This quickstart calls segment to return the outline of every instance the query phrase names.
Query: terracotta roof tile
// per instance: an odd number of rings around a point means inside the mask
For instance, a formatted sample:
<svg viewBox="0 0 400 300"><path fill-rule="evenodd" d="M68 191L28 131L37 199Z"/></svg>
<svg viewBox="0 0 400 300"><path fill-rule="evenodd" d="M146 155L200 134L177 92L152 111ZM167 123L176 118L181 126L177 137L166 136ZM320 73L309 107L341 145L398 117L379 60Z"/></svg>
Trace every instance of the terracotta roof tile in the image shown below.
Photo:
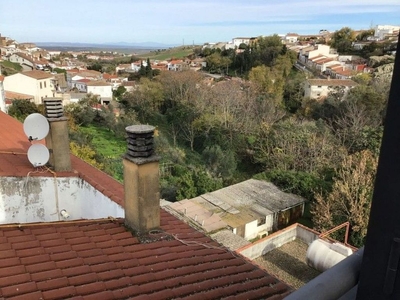
<svg viewBox="0 0 400 300"><path fill-rule="evenodd" d="M112 291L103 291L101 292L96 293L88 295L87 295L83 298L86 300L97 300L101 299L102 300L115 299Z"/></svg>
<svg viewBox="0 0 400 300"><path fill-rule="evenodd" d="M97 273L97 275L101 280L105 281L118 278L124 277L124 274L122 270L120 269L117 269L108 271L105 272Z"/></svg>
<svg viewBox="0 0 400 300"><path fill-rule="evenodd" d="M132 282L130 277L119 277L121 278L106 281L105 283L108 290L115 290L123 287L132 285Z"/></svg>
<svg viewBox="0 0 400 300"><path fill-rule="evenodd" d="M25 282L27 283L22 283L14 285L1 288L1 293L3 297L9 297L24 294L32 292L37 291L37 287L35 282Z"/></svg>
<svg viewBox="0 0 400 300"><path fill-rule="evenodd" d="M17 266L12 266L8 267L0 268L0 278L9 276L21 274L26 273L25 266L23 265L15 265Z"/></svg>
<svg viewBox="0 0 400 300"><path fill-rule="evenodd" d="M11 249L6 249L8 250L4 250L0 251L0 257L3 259L14 257L15 257L15 250Z"/></svg>
<svg viewBox="0 0 400 300"><path fill-rule="evenodd" d="M102 282L94 282L92 283L86 284L78 286L76 286L77 293L83 295L100 292L106 290L106 287L104 283Z"/></svg>
<svg viewBox="0 0 400 300"><path fill-rule="evenodd" d="M79 266L67 268L62 270L62 273L66 276L68 277L80 275L84 274L89 273L91 272L91 268L89 266L85 265L81 266Z"/></svg>
<svg viewBox="0 0 400 300"><path fill-rule="evenodd" d="M76 293L75 287L71 286L66 286L64 287L43 292L44 299L64 299L71 296L75 295Z"/></svg>
<svg viewBox="0 0 400 300"><path fill-rule="evenodd" d="M69 285L68 278L66 277L60 277L62 278L51 279L43 281L37 283L37 286L39 290L44 291L56 289L64 287Z"/></svg>
<svg viewBox="0 0 400 300"><path fill-rule="evenodd" d="M62 261L75 258L77 257L77 253L74 251L67 251L69 252L65 252L50 254L51 259L55 261Z"/></svg>
<svg viewBox="0 0 400 300"><path fill-rule="evenodd" d="M43 295L41 291L35 291L33 292L24 294L9 298L6 299L10 300L18 300L35 299L43 299Z"/></svg>
<svg viewBox="0 0 400 300"><path fill-rule="evenodd" d="M35 264L27 265L26 268L27 272L30 273L34 273L46 271L55 269L56 267L56 263L53 261L46 261L48 262L43 262Z"/></svg>
<svg viewBox="0 0 400 300"><path fill-rule="evenodd" d="M20 274L16 275L3 277L0 281L0 287L5 287L23 283L25 282L29 282L31 279L30 274L26 273L22 274Z"/></svg>
<svg viewBox="0 0 400 300"><path fill-rule="evenodd" d="M106 255L97 255L99 256L90 257L86 257L83 259L85 264L90 265L95 265L102 264L109 261L109 257Z"/></svg>
<svg viewBox="0 0 400 300"><path fill-rule="evenodd" d="M16 266L22 263L18 257L11 257L13 258L1 259L0 260L0 269L3 268L7 267Z"/></svg>
<svg viewBox="0 0 400 300"><path fill-rule="evenodd" d="M52 270L36 273L31 274L31 277L33 281L41 281L46 280L63 277L63 275L60 269L55 269L53 270Z"/></svg>
<svg viewBox="0 0 400 300"><path fill-rule="evenodd" d="M85 273L85 274L74 276L68 278L69 284L72 285L76 286L85 284L92 283L98 281L99 277L95 274L97 273Z"/></svg>
<svg viewBox="0 0 400 300"><path fill-rule="evenodd" d="M131 285L123 288L119 288L118 290L114 290L113 292L115 299L126 299L129 297L133 297L141 294L141 290L139 286L135 285Z"/></svg>
<svg viewBox="0 0 400 300"><path fill-rule="evenodd" d="M35 248L27 249L17 250L15 251L17 256L21 258L24 257L28 257L43 254L45 253L45 249L40 247Z"/></svg>

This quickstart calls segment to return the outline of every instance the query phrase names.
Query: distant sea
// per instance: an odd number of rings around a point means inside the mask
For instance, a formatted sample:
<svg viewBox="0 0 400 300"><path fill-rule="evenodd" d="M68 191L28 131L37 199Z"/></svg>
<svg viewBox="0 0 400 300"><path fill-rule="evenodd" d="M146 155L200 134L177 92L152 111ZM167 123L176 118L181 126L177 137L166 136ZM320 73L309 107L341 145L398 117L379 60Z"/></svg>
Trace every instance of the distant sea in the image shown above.
<svg viewBox="0 0 400 300"><path fill-rule="evenodd" d="M39 42L35 43L38 47L51 51L108 51L124 53L134 53L138 54L161 49L166 49L175 47L178 45L169 45L157 43L151 43L153 42L135 44L120 42L122 43L109 44L105 43L101 44L89 43L81 43L59 42Z"/></svg>

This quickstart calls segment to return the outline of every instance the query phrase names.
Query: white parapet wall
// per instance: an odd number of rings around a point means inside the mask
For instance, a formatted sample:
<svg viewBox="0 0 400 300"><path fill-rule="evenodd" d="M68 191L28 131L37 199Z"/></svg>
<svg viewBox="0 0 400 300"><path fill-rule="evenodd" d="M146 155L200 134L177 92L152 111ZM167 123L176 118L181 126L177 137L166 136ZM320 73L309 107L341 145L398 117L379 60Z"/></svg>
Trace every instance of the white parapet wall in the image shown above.
<svg viewBox="0 0 400 300"><path fill-rule="evenodd" d="M309 245L313 241L319 237L319 233L300 224L296 223L282 230L276 232L264 238L257 241L252 244L248 245L236 250L240 254L252 260L264 255L269 252L283 245L296 239L300 239Z"/></svg>
<svg viewBox="0 0 400 300"><path fill-rule="evenodd" d="M77 177L48 177L28 176L26 177L0 177L0 224L38 222L47 222L64 220L64 217L60 214L62 210L66 211L68 216L68 220L91 219L113 217L124 217L124 209L119 205L108 197L104 195L88 183L82 179Z"/></svg>

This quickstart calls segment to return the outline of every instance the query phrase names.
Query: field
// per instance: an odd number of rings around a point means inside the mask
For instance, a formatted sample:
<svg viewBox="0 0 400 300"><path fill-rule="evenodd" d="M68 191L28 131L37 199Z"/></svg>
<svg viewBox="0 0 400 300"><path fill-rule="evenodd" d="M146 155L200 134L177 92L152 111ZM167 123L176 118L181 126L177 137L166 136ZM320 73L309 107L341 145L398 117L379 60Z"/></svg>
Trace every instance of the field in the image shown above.
<svg viewBox="0 0 400 300"><path fill-rule="evenodd" d="M93 140L91 141L97 153L107 158L116 158L121 157L121 155L125 153L127 145L125 140L117 138L113 133L106 128L91 125L87 127L81 127L80 131L90 136L93 136Z"/></svg>
<svg viewBox="0 0 400 300"><path fill-rule="evenodd" d="M11 75L19 72L22 71L22 67L17 63L13 63L8 61L4 61L0 62L0 63L3 74L4 75Z"/></svg>
<svg viewBox="0 0 400 300"><path fill-rule="evenodd" d="M193 53L193 47L189 46L180 46L182 47L178 47L160 50L155 50L147 53L141 54L137 56L143 59L147 59L148 58L152 60L166 60L174 58L178 59L187 57L189 55Z"/></svg>

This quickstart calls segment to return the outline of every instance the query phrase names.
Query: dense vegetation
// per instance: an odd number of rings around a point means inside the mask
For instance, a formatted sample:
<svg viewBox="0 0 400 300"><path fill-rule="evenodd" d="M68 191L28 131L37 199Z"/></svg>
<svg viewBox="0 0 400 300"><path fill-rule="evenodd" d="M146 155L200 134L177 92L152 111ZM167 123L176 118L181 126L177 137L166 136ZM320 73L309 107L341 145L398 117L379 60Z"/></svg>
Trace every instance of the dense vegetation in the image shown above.
<svg viewBox="0 0 400 300"><path fill-rule="evenodd" d="M162 72L156 76L142 76L139 80L138 89L131 93L124 93L118 97L119 115L115 114L112 105L94 111L91 106L99 101L96 97L90 96L64 109L70 118L71 142L71 151L122 181L121 155L125 152L125 127L134 124L151 124L157 127L155 136L157 151L161 158L161 193L163 198L173 201L196 196L255 176L272 181L286 191L301 195L309 200L315 228L324 231L349 220L351 224L351 243L357 246L363 245L372 192L372 185L380 143L388 92L388 79L380 79L365 74L358 79L359 85L346 94L340 88L322 102L303 99L302 85L305 79L304 75L293 68L297 55L286 49L277 36L263 38L240 53L203 50L197 54L206 57L209 71L226 72L242 76L230 79L212 80L201 73L189 71L177 72ZM21 119L21 111L14 106L16 112Z"/></svg>

